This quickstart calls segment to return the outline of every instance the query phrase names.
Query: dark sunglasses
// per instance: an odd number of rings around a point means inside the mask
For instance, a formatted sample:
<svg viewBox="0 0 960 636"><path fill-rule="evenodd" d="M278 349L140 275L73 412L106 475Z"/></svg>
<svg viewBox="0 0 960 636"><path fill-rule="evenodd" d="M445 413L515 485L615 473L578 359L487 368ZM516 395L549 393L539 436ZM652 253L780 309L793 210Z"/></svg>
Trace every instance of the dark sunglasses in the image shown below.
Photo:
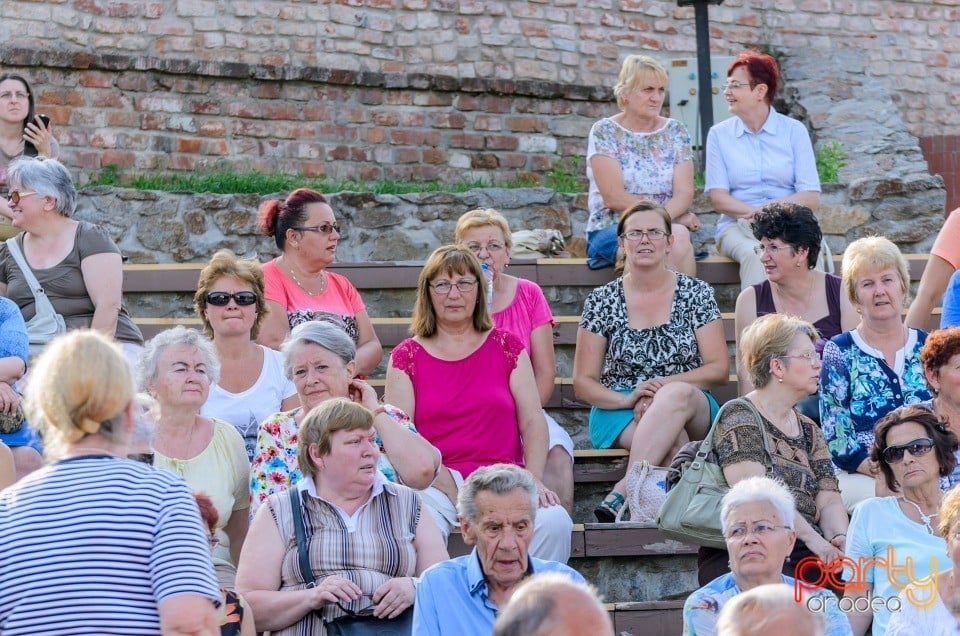
<svg viewBox="0 0 960 636"><path fill-rule="evenodd" d="M934 446L933 440L926 438L918 438L907 443L888 447L883 451L882 458L888 465L898 463L903 460L905 451L909 452L912 457L920 457L930 452Z"/></svg>
<svg viewBox="0 0 960 636"><path fill-rule="evenodd" d="M19 205L21 199L38 193L34 191L24 192L14 190L9 193L9 200L15 205Z"/></svg>
<svg viewBox="0 0 960 636"><path fill-rule="evenodd" d="M341 232L341 226L337 223L325 223L314 226L295 227L290 229L293 229L299 231L305 231L329 234L333 231L336 231L339 235Z"/></svg>
<svg viewBox="0 0 960 636"><path fill-rule="evenodd" d="M258 296L255 292L241 291L232 294L225 292L211 292L206 294L205 299L208 304L216 306L227 306L232 298L238 306L249 306L255 304L258 300Z"/></svg>
<svg viewBox="0 0 960 636"><path fill-rule="evenodd" d="M152 466L154 463L154 453L150 452L146 453L142 453L128 454L127 457L129 459Z"/></svg>

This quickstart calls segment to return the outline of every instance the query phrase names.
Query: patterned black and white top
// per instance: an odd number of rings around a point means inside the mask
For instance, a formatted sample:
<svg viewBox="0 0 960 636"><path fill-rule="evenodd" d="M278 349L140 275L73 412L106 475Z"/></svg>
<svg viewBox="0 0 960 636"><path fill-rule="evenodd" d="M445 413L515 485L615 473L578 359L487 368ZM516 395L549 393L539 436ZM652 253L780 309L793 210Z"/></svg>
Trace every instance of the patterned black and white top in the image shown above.
<svg viewBox="0 0 960 636"><path fill-rule="evenodd" d="M634 329L629 325L622 277L592 291L585 303L579 326L607 339L607 348L600 380L603 385L614 390L631 390L640 382L651 378L672 376L698 368L703 364L695 333L698 328L722 318L712 289L706 282L676 272L677 284L673 299L669 322L652 328Z"/></svg>

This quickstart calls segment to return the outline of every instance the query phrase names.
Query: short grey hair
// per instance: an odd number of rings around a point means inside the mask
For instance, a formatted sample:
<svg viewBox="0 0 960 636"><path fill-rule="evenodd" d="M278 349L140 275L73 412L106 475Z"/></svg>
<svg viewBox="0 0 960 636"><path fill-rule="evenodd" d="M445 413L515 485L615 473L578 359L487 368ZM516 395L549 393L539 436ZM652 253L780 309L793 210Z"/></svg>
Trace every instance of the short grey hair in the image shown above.
<svg viewBox="0 0 960 636"><path fill-rule="evenodd" d="M554 633L559 629L558 619L555 615L558 610L558 600L564 593L576 595L577 606L582 608L588 603L593 603L602 612L606 612L593 586L575 581L559 571L533 575L518 586L497 618L494 625L493 636L531 636ZM596 633L605 633L598 629Z"/></svg>
<svg viewBox="0 0 960 636"><path fill-rule="evenodd" d="M784 525L793 528L796 507L793 495L781 481L762 476L757 476L744 479L736 483L723 497L721 501L721 528L725 536L728 528L728 518L733 509L741 505L750 503L765 502L773 506L780 517Z"/></svg>
<svg viewBox="0 0 960 636"><path fill-rule="evenodd" d="M208 378L211 383L219 381L221 367L216 350L211 340L197 330L179 325L174 328L162 331L147 342L138 359L137 370L137 378L139 389L144 390L148 383L157 378L159 359L166 347L179 345L196 347L203 356Z"/></svg>
<svg viewBox="0 0 960 636"><path fill-rule="evenodd" d="M525 490L530 499L531 519L535 519L539 499L536 482L531 472L512 464L499 463L477 469L466 479L459 489L457 507L459 515L471 523L477 523L479 514L475 502L476 496L482 491L489 491L498 495L506 495L519 488Z"/></svg>
<svg viewBox="0 0 960 636"><path fill-rule="evenodd" d="M76 192L70 172L64 165L55 159L40 157L30 157L22 156L10 163L7 175L7 182L16 184L25 189L35 191L41 196L48 196L54 199L56 203L56 209L63 217L71 217L76 209Z"/></svg>
<svg viewBox="0 0 960 636"><path fill-rule="evenodd" d="M826 631L826 621L824 613L811 611L806 604L796 602L793 587L784 583L774 583L761 585L736 595L724 604L719 614L716 625L718 636L739 636L743 634L766 633L771 626L765 623L770 619L788 613L791 619L799 623L804 633L813 636L823 636Z"/></svg>
<svg viewBox="0 0 960 636"><path fill-rule="evenodd" d="M339 357L345 366L356 358L356 346L353 340L343 329L329 322L315 320L302 323L296 326L282 344L280 350L282 354L284 371L288 379L292 379L292 354L295 349L305 344L315 344L333 353Z"/></svg>

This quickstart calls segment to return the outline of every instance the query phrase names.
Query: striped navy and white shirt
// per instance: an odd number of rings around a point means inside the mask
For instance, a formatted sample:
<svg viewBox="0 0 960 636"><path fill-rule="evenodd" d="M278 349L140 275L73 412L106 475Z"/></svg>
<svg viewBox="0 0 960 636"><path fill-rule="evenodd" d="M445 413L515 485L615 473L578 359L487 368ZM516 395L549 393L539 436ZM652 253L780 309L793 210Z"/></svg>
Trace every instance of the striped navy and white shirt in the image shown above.
<svg viewBox="0 0 960 636"><path fill-rule="evenodd" d="M220 598L205 531L191 491L179 476L107 454L63 459L32 473L0 494L0 631L5 636L49 634L159 634L158 603L179 594L197 594L218 602Z"/></svg>

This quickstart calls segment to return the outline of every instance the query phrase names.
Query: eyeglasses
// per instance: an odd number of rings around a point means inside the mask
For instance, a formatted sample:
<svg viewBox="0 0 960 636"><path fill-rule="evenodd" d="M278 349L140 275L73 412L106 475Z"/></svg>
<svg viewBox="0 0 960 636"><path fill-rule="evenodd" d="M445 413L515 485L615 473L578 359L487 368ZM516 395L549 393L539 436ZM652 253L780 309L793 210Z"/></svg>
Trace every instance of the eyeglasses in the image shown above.
<svg viewBox="0 0 960 636"><path fill-rule="evenodd" d="M478 282L476 279L463 279L456 282L455 284L448 281L444 281L429 285L436 293L444 295L449 294L454 286L462 293L466 293L472 291Z"/></svg>
<svg viewBox="0 0 960 636"><path fill-rule="evenodd" d="M727 82L722 86L723 90L737 90L741 88L746 87L752 88L756 86L756 83L747 83L735 81Z"/></svg>
<svg viewBox="0 0 960 636"><path fill-rule="evenodd" d="M249 306L255 304L259 298L256 293L248 291L243 291L232 293L219 291L206 294L205 299L208 304L215 306L227 306L232 298L238 306Z"/></svg>
<svg viewBox="0 0 960 636"><path fill-rule="evenodd" d="M784 359L788 359L792 358L799 359L803 359L807 360L811 364L815 364L820 362L820 358L816 351L809 351L802 354L795 354L783 355L777 356L777 358Z"/></svg>
<svg viewBox="0 0 960 636"><path fill-rule="evenodd" d="M484 249L491 254L498 252L504 249L505 245L497 242L490 242L485 245L473 242L471 243L467 243L466 246L469 250L475 254L479 254Z"/></svg>
<svg viewBox="0 0 960 636"><path fill-rule="evenodd" d="M5 101L9 101L13 99L21 100L25 100L29 97L29 93L18 91L14 92L7 91L0 93L0 100Z"/></svg>
<svg viewBox="0 0 960 636"><path fill-rule="evenodd" d="M793 247L788 245L766 245L768 246L760 245L756 245L753 249L758 256L762 256L765 252L775 257L781 252L789 250L793 250Z"/></svg>
<svg viewBox="0 0 960 636"><path fill-rule="evenodd" d="M767 521L759 521L753 523L749 528L745 525L739 525L729 528L725 536L727 540L732 540L737 541L745 539L751 532L761 538L769 536L777 529L791 529L790 526L782 525L777 525Z"/></svg>
<svg viewBox="0 0 960 636"><path fill-rule="evenodd" d="M882 456L883 460L889 465L898 463L903 460L905 452L909 452L911 456L916 458L924 456L932 450L934 446L934 442L929 438L918 438L907 443L888 447L883 451Z"/></svg>
<svg viewBox="0 0 960 636"><path fill-rule="evenodd" d="M34 191L22 192L14 190L9 193L9 199L14 205L18 205L20 203L21 199L38 193Z"/></svg>
<svg viewBox="0 0 960 636"><path fill-rule="evenodd" d="M663 240L668 235L665 231L657 229L646 230L648 231L638 230L633 230L625 232L619 236L628 240L635 241L645 238L651 241L656 241Z"/></svg>
<svg viewBox="0 0 960 636"><path fill-rule="evenodd" d="M154 452L146 452L144 453L139 453L127 454L127 458L132 460L152 466L154 463Z"/></svg>
<svg viewBox="0 0 960 636"><path fill-rule="evenodd" d="M339 234L341 233L341 226L337 223L325 223L314 226L296 227L290 228L299 231L316 232L318 233L329 234L334 231Z"/></svg>

